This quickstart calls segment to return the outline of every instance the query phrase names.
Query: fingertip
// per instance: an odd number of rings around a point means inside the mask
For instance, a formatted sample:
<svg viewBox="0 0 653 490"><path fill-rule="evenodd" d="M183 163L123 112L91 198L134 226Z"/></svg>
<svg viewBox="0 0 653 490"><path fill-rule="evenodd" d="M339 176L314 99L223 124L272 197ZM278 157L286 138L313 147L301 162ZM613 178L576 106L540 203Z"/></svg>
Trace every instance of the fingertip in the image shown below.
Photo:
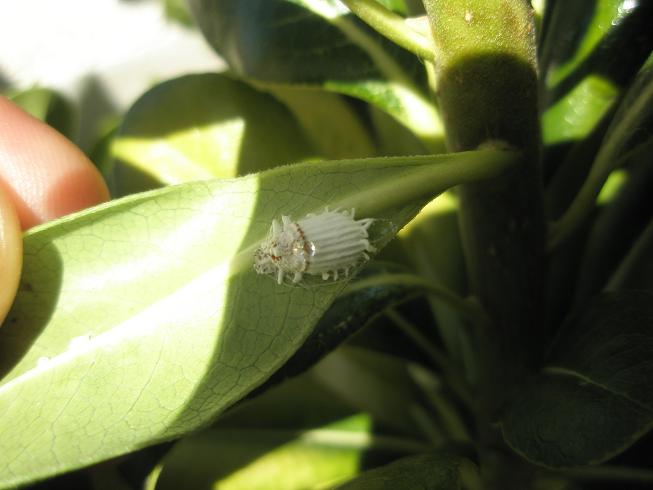
<svg viewBox="0 0 653 490"><path fill-rule="evenodd" d="M2 283L0 286L0 325L1 325L13 302L18 287L22 266L22 236L20 223L10 198L0 184L0 279Z"/></svg>
<svg viewBox="0 0 653 490"><path fill-rule="evenodd" d="M108 200L109 194L107 187L99 172L82 151L66 138L48 125L31 116L5 98L0 97L0 184L4 184L5 190L13 203L23 230L36 225Z"/></svg>

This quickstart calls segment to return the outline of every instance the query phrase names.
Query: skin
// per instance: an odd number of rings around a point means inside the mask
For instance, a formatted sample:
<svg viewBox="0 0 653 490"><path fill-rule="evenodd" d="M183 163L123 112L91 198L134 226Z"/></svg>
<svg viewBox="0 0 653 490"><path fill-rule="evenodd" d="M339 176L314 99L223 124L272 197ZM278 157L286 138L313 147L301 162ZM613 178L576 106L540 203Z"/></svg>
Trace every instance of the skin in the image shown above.
<svg viewBox="0 0 653 490"><path fill-rule="evenodd" d="M108 200L109 194L107 187L97 169L79 148L51 127L34 118L4 97L0 97L0 282L0 325L4 319L16 293L22 264L22 231L37 225Z"/></svg>

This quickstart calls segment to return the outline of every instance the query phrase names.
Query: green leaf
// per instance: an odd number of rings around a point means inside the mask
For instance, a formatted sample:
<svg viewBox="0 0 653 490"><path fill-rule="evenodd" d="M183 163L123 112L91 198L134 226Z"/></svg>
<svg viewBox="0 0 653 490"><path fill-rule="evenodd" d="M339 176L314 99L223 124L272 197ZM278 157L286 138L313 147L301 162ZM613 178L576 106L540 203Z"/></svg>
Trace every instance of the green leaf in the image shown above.
<svg viewBox="0 0 653 490"><path fill-rule="evenodd" d="M93 463L181 435L207 423L269 377L296 351L347 281L332 283L310 275L299 286L278 285L273 278L255 274L252 267L254 250L267 234L272 220L283 214L296 218L326 208L355 208L358 216L377 218L369 237L381 249L431 196L462 182L494 176L516 160L515 153L487 150L446 156L388 158L296 164L237 179L184 184L124 198L30 230L24 237L24 274L14 305L0 331L0 372L5 375L0 386L0 455L0 487L14 486Z"/></svg>
<svg viewBox="0 0 653 490"><path fill-rule="evenodd" d="M372 138L359 115L345 97L322 89L283 86L279 85L267 85L262 84L261 88L268 91L287 106L297 119L309 138L325 159L359 158L373 156L377 154L390 156L383 152L376 152Z"/></svg>
<svg viewBox="0 0 653 490"><path fill-rule="evenodd" d="M653 290L653 218L649 220L647 225L635 241L631 250L626 256L607 285L607 289L614 289L625 288Z"/></svg>
<svg viewBox="0 0 653 490"><path fill-rule="evenodd" d="M610 109L615 102L619 94L619 89L610 81L598 75L589 75L581 81L562 98L548 108L542 116L543 143L550 146L580 140L588 136ZM560 159L559 154L554 155ZM557 166L562 168L562 164Z"/></svg>
<svg viewBox="0 0 653 490"><path fill-rule="evenodd" d="M463 487L460 469L461 463L460 458L443 453L432 453L406 457L383 467L371 470L352 480L338 487L337 490L411 490L418 489L431 490L459 490Z"/></svg>
<svg viewBox="0 0 653 490"><path fill-rule="evenodd" d="M210 44L226 61L235 73L245 78L268 83L316 86L364 100L387 112L408 127L424 141L432 152L440 152L444 150L441 126L438 115L425 90L425 71L417 58L384 38L354 16L341 3L328 0L250 0L245 7L239 0L189 0L193 12L202 31Z"/></svg>
<svg viewBox="0 0 653 490"><path fill-rule="evenodd" d="M556 342L549 360L541 375L520 393L509 407L502 423L504 438L517 452L535 463L555 468L600 463L625 450L653 426L653 388L650 381L653 376L653 362L651 355L653 348L653 293L638 291L616 291L599 295L581 315L572 319Z"/></svg>
<svg viewBox="0 0 653 490"><path fill-rule="evenodd" d="M319 380L312 369L294 378L273 387L258 396L243 400L223 414L211 427L221 429L251 429L262 430L267 429L299 432L327 425L336 421L353 418L362 412L344 401ZM368 422L364 422L361 426L369 427ZM371 425L374 421L369 417Z"/></svg>
<svg viewBox="0 0 653 490"><path fill-rule="evenodd" d="M234 177L314 156L313 149L293 115L281 104L269 95L258 91L243 83L222 74L208 73L184 76L161 83L144 94L128 111L113 144L113 151L115 158L112 182L116 195L124 195L153 188L165 184L174 184L216 177Z"/></svg>
<svg viewBox="0 0 653 490"><path fill-rule="evenodd" d="M409 370L409 362L395 356L353 346L343 346L320 362L313 371L323 384L328 387L341 398L357 409L369 413L382 424L406 434L416 435L420 433L419 427L412 415L420 404L420 393L412 379Z"/></svg>
<svg viewBox="0 0 653 490"><path fill-rule="evenodd" d="M548 169L552 175L545 175L546 184L545 204L548 217L552 220L559 218L571 203L584 182L601 145L606 132L610 125L616 109L613 105L603 116L591 131L583 133L583 139L571 145L555 145L546 147L544 152L546 161L550 164L555 160L555 165L549 165Z"/></svg>
<svg viewBox="0 0 653 490"><path fill-rule="evenodd" d="M636 259L639 240L638 236L645 237L644 231L653 219L653 195L650 191L653 185L653 167L650 163L650 153L653 148L653 137L647 147L634 153L626 169L615 171L614 175L622 175L625 180L612 202L603 204L594 223L581 259L575 296L575 304L582 304L605 287L608 281L622 262L626 267L621 267L620 276L628 282L628 276L637 283L619 284L616 289L653 289L653 282L649 282L649 286L645 286L647 263L643 256L641 261ZM640 254L647 250L643 239Z"/></svg>
<svg viewBox="0 0 653 490"><path fill-rule="evenodd" d="M276 372L255 391L261 391L290 377L296 376L306 370L367 324L382 311L386 308L404 301L424 291L424 285L392 283L392 276L404 270L381 263L372 263L363 269L357 279L334 302L315 326L313 330L300 349Z"/></svg>
<svg viewBox="0 0 653 490"><path fill-rule="evenodd" d="M77 135L77 115L74 107L68 99L59 93L49 89L37 87L17 93L9 97L11 100L33 116L51 126L70 139L74 141Z"/></svg>
<svg viewBox="0 0 653 490"><path fill-rule="evenodd" d="M548 20L546 33L542 44L540 64L548 89L554 91L547 96L546 102L566 92L590 73L600 73L620 86L624 86L636 72L648 55L653 44L653 37L649 28L653 11L649 2L621 0L598 0L590 4L583 2L555 2L547 12Z"/></svg>
<svg viewBox="0 0 653 490"><path fill-rule="evenodd" d="M378 109L375 106L369 105L369 116L371 125L374 131L375 137L378 147L378 154L389 156L407 155L428 154L429 152L422 142L408 129L386 113Z"/></svg>
<svg viewBox="0 0 653 490"><path fill-rule="evenodd" d="M376 0L381 4L390 10L396 13L406 16L408 12L407 3L405 0ZM410 0L407 1L410 3Z"/></svg>
<svg viewBox="0 0 653 490"><path fill-rule="evenodd" d="M413 19L407 22L405 18L382 5L376 0L340 0L344 5L355 15L383 36L427 62L435 62L435 49L427 29L420 27L413 28L420 24Z"/></svg>
<svg viewBox="0 0 653 490"><path fill-rule="evenodd" d="M646 140L650 137L650 130L653 126L653 54L644 65L619 106L608 128L604 139L587 177L566 212L552 226L550 233L550 246L555 247L581 223L591 212L595 206L597 198L606 180L612 171L624 162L624 157L639 144L645 145Z"/></svg>
<svg viewBox="0 0 653 490"><path fill-rule="evenodd" d="M242 404L209 429L179 441L161 463L155 488L162 490L169 488L272 489L297 489L330 487L337 482L356 476L363 465L367 467L381 458L384 463L389 456L396 457L424 449L424 445L418 442L375 434L373 421L368 415L354 411L321 385L310 372L272 389L260 397Z"/></svg>
<svg viewBox="0 0 653 490"><path fill-rule="evenodd" d="M218 488L226 490L259 490L284 488L288 490L313 488L319 485L330 485L357 474L359 463L368 446L366 442L369 438L366 426L357 431L344 430L336 423L305 432L286 430L254 429L210 429L179 442L165 460L155 488L159 490L184 488L205 489Z"/></svg>
<svg viewBox="0 0 653 490"><path fill-rule="evenodd" d="M574 141L581 140L597 127L637 72L653 48L653 36L650 27L653 17L653 4L645 1L609 0L599 0L592 2L555 2L547 11L547 28L541 48L540 67L543 82L542 95L545 111L542 117L543 142L548 146L545 161L545 173L548 177L556 170L575 163L567 153Z"/></svg>
<svg viewBox="0 0 653 490"><path fill-rule="evenodd" d="M164 11L167 19L174 21L185 27L192 27L194 23L192 16L185 1L186 0L163 0Z"/></svg>
<svg viewBox="0 0 653 490"><path fill-rule="evenodd" d="M105 128L99 133L97 138L89 150L88 156L98 169L106 181L110 190L113 190L113 171L115 164L113 153L113 143L118 131L118 122L107 124Z"/></svg>
<svg viewBox="0 0 653 490"><path fill-rule="evenodd" d="M161 462L156 483L156 489L177 488L266 488L266 484L275 488L306 488L339 477L343 471L346 477L356 473L361 449L351 445L338 444L338 440L343 441L368 434L370 422L367 416L355 412L337 399L308 373L273 388L257 398L244 402L221 418L213 427L179 441ZM331 436L332 446L324 444L324 439L306 437L309 430L316 434L318 429L325 437ZM305 471L297 472L297 460L293 463L293 458L299 458Z"/></svg>
<svg viewBox="0 0 653 490"><path fill-rule="evenodd" d="M420 211L414 220L401 231L398 237L407 257L414 266L415 271L426 278L432 283L446 288L464 297L468 293L466 272L458 220L458 198L450 192L441 195ZM438 331L448 352L459 365L463 366L468 377L473 377L475 357L465 323L465 319L461 317L460 312L431 294L429 301L437 322Z"/></svg>

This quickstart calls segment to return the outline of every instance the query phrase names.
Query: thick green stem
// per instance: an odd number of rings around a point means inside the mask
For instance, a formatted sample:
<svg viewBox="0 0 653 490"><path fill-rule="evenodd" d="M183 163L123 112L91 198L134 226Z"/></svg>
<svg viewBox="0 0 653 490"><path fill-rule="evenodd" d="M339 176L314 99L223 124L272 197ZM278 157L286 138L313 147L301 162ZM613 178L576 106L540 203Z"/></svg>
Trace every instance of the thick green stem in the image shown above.
<svg viewBox="0 0 653 490"><path fill-rule="evenodd" d="M491 327L479 330L479 429L485 445L499 443L491 428L512 389L522 381L538 362L543 332L543 310L546 232L540 173L540 147L534 29L531 8L525 0L424 0L438 54L438 98L446 130L448 147L452 152L475 148L489 140L505 141L522 151L522 160L500 176L486 182L461 186L460 217L467 265L473 291L487 310L494 323ZM501 476L493 475L486 480L488 488L513 488L525 482L500 481Z"/></svg>

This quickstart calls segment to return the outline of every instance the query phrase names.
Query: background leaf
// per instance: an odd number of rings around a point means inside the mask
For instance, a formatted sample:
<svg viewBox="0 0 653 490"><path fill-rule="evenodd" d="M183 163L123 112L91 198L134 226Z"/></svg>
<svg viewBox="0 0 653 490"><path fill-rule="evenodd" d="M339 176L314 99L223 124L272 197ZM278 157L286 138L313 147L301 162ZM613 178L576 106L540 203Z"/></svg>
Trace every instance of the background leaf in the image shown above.
<svg viewBox="0 0 653 490"><path fill-rule="evenodd" d="M368 106L370 122L375 136L379 154L389 156L405 155L428 154L429 152L424 144L405 126L400 123L385 112L372 105Z"/></svg>
<svg viewBox="0 0 653 490"><path fill-rule="evenodd" d="M589 298L608 286L608 281L619 268L619 275L623 280L618 285L612 284L614 280L610 280L610 289L653 289L650 272L646 283L647 269L651 270L651 261L641 255L651 248L645 245L645 231L653 219L650 211L653 207L653 196L650 190L653 185L653 165L650 165L650 150L634 153L627 163L627 167L621 174L625 182L611 201L601 206L587 241L587 245L583 251L574 301L577 306L587 302ZM642 239L641 251L636 251ZM653 149L653 140L650 148ZM635 257L642 256L640 260Z"/></svg>
<svg viewBox="0 0 653 490"><path fill-rule="evenodd" d="M653 111L651 107L653 103L653 56L651 56L643 66L633 83L629 88L610 123L590 170L565 213L552 225L550 245L554 247L573 231L593 210L600 192L611 172L618 168L628 156L642 148L650 148L649 128L653 127Z"/></svg>
<svg viewBox="0 0 653 490"><path fill-rule="evenodd" d="M543 136L546 143L544 170L547 177L551 176L546 196L549 218L558 219L571 203L585 181L616 111L615 104L624 87L628 84L651 49L653 43L648 26L653 18L653 13L648 2L624 2L620 0L602 0L589 6L582 2L567 5L562 2L552 2L546 7L551 29L544 38L542 67L548 75L549 90L543 92L548 108L543 117ZM606 261L605 251L613 253L632 239L632 227L628 226L636 217L632 213L622 221L628 225L608 232L609 241L596 235L609 230L609 216L615 216L615 211L609 211L594 228L590 237L590 222L579 227L550 259L549 274L548 316L552 329L556 329L576 294L578 304L603 287L600 278L607 271L596 260ZM582 276L575 292L575 278L578 274ZM581 261L584 269L576 272Z"/></svg>
<svg viewBox="0 0 653 490"><path fill-rule="evenodd" d="M179 441L162 462L156 485L156 489L178 488L182 487L197 489L208 488L260 490L268 488L298 489L330 487L337 482L357 475L362 468L368 468L425 448L424 444L416 440L387 436L375 427L374 419L346 404L309 372L286 383L275 387L261 396L244 403L228 413L211 428Z"/></svg>
<svg viewBox="0 0 653 490"><path fill-rule="evenodd" d="M407 300L424 291L424 286L416 284L406 285L392 283L392 276L404 270L384 263L371 263L364 268L356 279L333 303L318 322L300 349L276 372L252 394L257 393L298 374L306 370L371 321L385 309Z"/></svg>
<svg viewBox="0 0 653 490"><path fill-rule="evenodd" d="M444 151L442 128L437 114L425 91L426 74L419 60L414 56L378 34L351 14L341 3L328 0L251 0L245 4L236 0L189 0L193 13L207 41L225 60L236 74L247 79L274 84L295 84L305 86L317 86L364 100L387 112L407 126L425 142L432 153Z"/></svg>
<svg viewBox="0 0 653 490"><path fill-rule="evenodd" d="M265 380L295 352L346 282L327 282L311 277L298 286L277 285L274 278L254 274L251 254L267 234L271 221L283 214L296 218L312 212L322 212L327 205L340 209L356 208L358 217L373 216L378 221L371 231L371 241L381 249L432 195L460 182L494 176L515 160L515 153L488 150L436 157L390 158L297 164L238 179L209 181L173 186L115 201L34 229L24 236L24 272L16 301L0 331L0 418L1 487L13 486L86 465L181 435L206 424Z"/></svg>
<svg viewBox="0 0 653 490"><path fill-rule="evenodd" d="M45 88L35 87L24 91L16 93L10 96L11 100L33 116L49 125L57 130L65 136L73 141L77 140L78 122L78 116L75 108L71 102L65 97L59 93Z"/></svg>
<svg viewBox="0 0 653 490"><path fill-rule="evenodd" d="M227 490L242 489L302 489L331 484L356 474L359 460L366 447L367 432L363 426L357 432L334 423L305 433L290 430L252 429L212 429L190 437L177 445L172 451L155 488L160 489L172 489L183 488L206 489L219 488Z"/></svg>
<svg viewBox="0 0 653 490"><path fill-rule="evenodd" d="M207 73L184 76L161 83L144 94L127 112L113 143L113 153L116 159L110 180L115 194L120 196L161 186L217 177L233 177L316 156L314 150L295 118L286 108L271 96L254 89L244 83L222 74Z"/></svg>
<svg viewBox="0 0 653 490"><path fill-rule="evenodd" d="M568 172L567 168L583 161L577 157L573 159L567 154L575 141L583 139L594 130L616 101L623 90L630 82L653 48L653 36L649 27L653 19L653 5L646 1L610 0L599 0L586 2L548 2L546 14L546 30L542 38L540 62L541 73L545 74L543 78L542 97L545 110L542 117L543 140L546 146L544 168L547 179L558 169Z"/></svg>
<svg viewBox="0 0 653 490"><path fill-rule="evenodd" d="M444 287L464 297L468 294L467 279L458 219L458 198L453 192L446 192L430 203L400 232L398 241L404 250L403 256L409 259L415 271L430 282ZM429 301L436 323L437 331L448 353L471 380L474 375L475 354L472 349L467 326L459 311L434 296L429 296Z"/></svg>
<svg viewBox="0 0 653 490"><path fill-rule="evenodd" d="M351 103L351 99L322 89L275 85L271 86L262 84L261 88L267 91L284 103L295 116L321 156L327 159L358 158L373 156L377 154L373 140L363 121ZM383 152L378 152L378 154L390 156Z"/></svg>
<svg viewBox="0 0 653 490"><path fill-rule="evenodd" d="M619 267L615 272L606 288L610 290L623 288L642 289L653 291L653 219L651 219L638 237L629 253L624 258Z"/></svg>
<svg viewBox="0 0 653 490"><path fill-rule="evenodd" d="M515 450L531 461L551 467L564 467L600 463L626 449L653 426L653 392L650 381L653 374L653 330L653 293L640 291L616 291L599 295L581 315L572 319L556 342L549 360L541 375L522 391L510 406L502 423L504 437Z"/></svg>
<svg viewBox="0 0 653 490"><path fill-rule="evenodd" d="M192 16L185 1L183 0L162 0L165 15L168 20L176 22L185 27L192 27L194 23Z"/></svg>
<svg viewBox="0 0 653 490"><path fill-rule="evenodd" d="M460 471L460 458L442 453L433 453L407 457L380 468L369 471L349 482L337 487L338 490L410 490L419 488L426 490L460 490L462 487Z"/></svg>
<svg viewBox="0 0 653 490"><path fill-rule="evenodd" d="M398 357L377 352L370 349L350 346L343 346L322 361L314 370L315 376L341 398L357 409L369 413L386 426L407 434L416 435L420 433L419 427L411 415L420 403L419 392L409 373L409 362Z"/></svg>
<svg viewBox="0 0 653 490"><path fill-rule="evenodd" d="M626 85L649 54L653 37L647 27L652 11L648 2L642 1L612 0L594 0L590 2L548 2L546 13L547 19L546 33L542 38L540 62L541 70L546 74L545 83L550 92L546 94L548 101L563 93L589 73L597 73L621 86Z"/></svg>

